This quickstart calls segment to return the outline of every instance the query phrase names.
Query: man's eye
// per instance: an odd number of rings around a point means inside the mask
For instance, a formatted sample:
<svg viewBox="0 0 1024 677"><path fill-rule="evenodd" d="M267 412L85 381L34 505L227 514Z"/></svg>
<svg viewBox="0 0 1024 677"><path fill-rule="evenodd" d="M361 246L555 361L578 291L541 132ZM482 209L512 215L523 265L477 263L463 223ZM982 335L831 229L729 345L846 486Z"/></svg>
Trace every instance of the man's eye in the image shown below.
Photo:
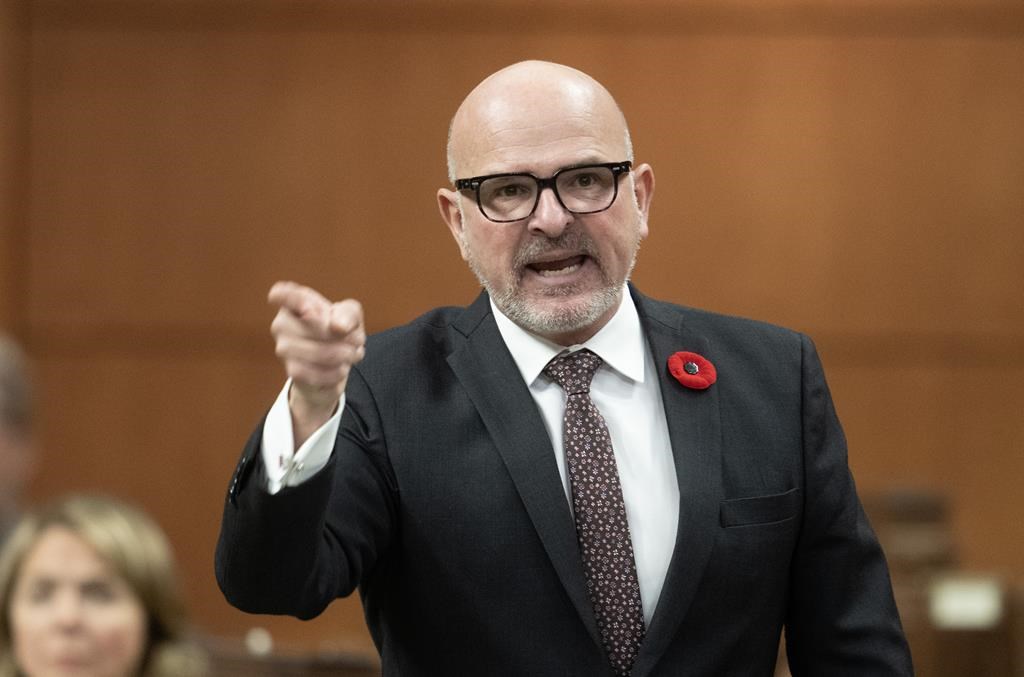
<svg viewBox="0 0 1024 677"><path fill-rule="evenodd" d="M519 180L503 180L485 184L484 188L481 192L486 202L496 201L519 200L529 197L532 191L531 185Z"/></svg>
<svg viewBox="0 0 1024 677"><path fill-rule="evenodd" d="M591 171L592 172L583 172L576 174L571 177L571 186L575 188L595 188L603 186L605 182L605 177L599 173Z"/></svg>

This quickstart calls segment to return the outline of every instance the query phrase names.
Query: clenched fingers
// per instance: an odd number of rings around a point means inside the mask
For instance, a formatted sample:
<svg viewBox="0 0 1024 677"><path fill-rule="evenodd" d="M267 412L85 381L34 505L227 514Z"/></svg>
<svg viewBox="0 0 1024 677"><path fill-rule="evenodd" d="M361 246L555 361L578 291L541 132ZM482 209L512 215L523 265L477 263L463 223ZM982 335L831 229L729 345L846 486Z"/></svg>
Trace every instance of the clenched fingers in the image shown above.
<svg viewBox="0 0 1024 677"><path fill-rule="evenodd" d="M302 372L316 372L327 373L359 362L365 354L364 336L361 330L357 333L352 333L340 339L330 340L318 340L286 333L276 336L275 352L288 368L292 365ZM289 374L293 379L297 375L289 370Z"/></svg>
<svg viewBox="0 0 1024 677"><path fill-rule="evenodd" d="M268 294L268 302L278 306L278 311L271 325L271 332L275 340L275 350L293 384L309 394L317 393L318 400L329 392L340 396L352 366L364 357L366 337L361 304L351 299L333 303L314 289L291 282L279 282L272 287Z"/></svg>

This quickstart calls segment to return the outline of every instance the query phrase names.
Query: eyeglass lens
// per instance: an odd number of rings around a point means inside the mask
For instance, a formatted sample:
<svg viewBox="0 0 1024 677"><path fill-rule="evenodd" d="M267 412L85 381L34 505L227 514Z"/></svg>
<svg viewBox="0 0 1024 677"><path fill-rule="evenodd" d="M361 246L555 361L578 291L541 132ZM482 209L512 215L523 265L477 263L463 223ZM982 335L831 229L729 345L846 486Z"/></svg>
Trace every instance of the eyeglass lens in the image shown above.
<svg viewBox="0 0 1024 677"><path fill-rule="evenodd" d="M557 195L566 209L575 213L587 213L606 210L615 198L617 186L614 172L609 167L580 167L559 172L554 183ZM480 205L486 217L494 220L509 221L526 218L532 213L538 200L539 184L537 178L527 175L491 177L484 180L479 187Z"/></svg>

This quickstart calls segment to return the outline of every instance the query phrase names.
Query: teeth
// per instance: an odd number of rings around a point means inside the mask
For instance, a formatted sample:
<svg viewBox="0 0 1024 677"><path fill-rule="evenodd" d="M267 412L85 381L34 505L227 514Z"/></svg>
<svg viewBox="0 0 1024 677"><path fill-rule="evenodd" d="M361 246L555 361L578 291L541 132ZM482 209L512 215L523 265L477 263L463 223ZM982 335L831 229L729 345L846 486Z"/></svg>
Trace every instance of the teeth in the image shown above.
<svg viewBox="0 0 1024 677"><path fill-rule="evenodd" d="M543 277L551 277L569 274L580 268L581 264L577 263L561 269L545 270L537 270L538 274Z"/></svg>

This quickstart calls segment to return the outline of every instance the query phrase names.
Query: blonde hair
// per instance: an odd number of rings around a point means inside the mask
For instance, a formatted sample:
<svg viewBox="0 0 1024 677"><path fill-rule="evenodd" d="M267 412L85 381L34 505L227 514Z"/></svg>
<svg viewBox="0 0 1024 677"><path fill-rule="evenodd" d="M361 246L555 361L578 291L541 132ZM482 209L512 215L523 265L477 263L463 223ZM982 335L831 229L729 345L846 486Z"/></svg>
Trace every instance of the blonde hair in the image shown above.
<svg viewBox="0 0 1024 677"><path fill-rule="evenodd" d="M175 677L206 674L206 660L201 651L186 638L187 622L183 600L179 591L172 552L164 533L149 517L139 510L110 497L81 495L64 498L25 515L10 535L0 556L0 677L16 677L19 673L13 659L10 613L11 596L23 562L30 551L48 529L55 526L68 529L95 550L127 584L140 601L147 615L147 647L139 677Z"/></svg>

